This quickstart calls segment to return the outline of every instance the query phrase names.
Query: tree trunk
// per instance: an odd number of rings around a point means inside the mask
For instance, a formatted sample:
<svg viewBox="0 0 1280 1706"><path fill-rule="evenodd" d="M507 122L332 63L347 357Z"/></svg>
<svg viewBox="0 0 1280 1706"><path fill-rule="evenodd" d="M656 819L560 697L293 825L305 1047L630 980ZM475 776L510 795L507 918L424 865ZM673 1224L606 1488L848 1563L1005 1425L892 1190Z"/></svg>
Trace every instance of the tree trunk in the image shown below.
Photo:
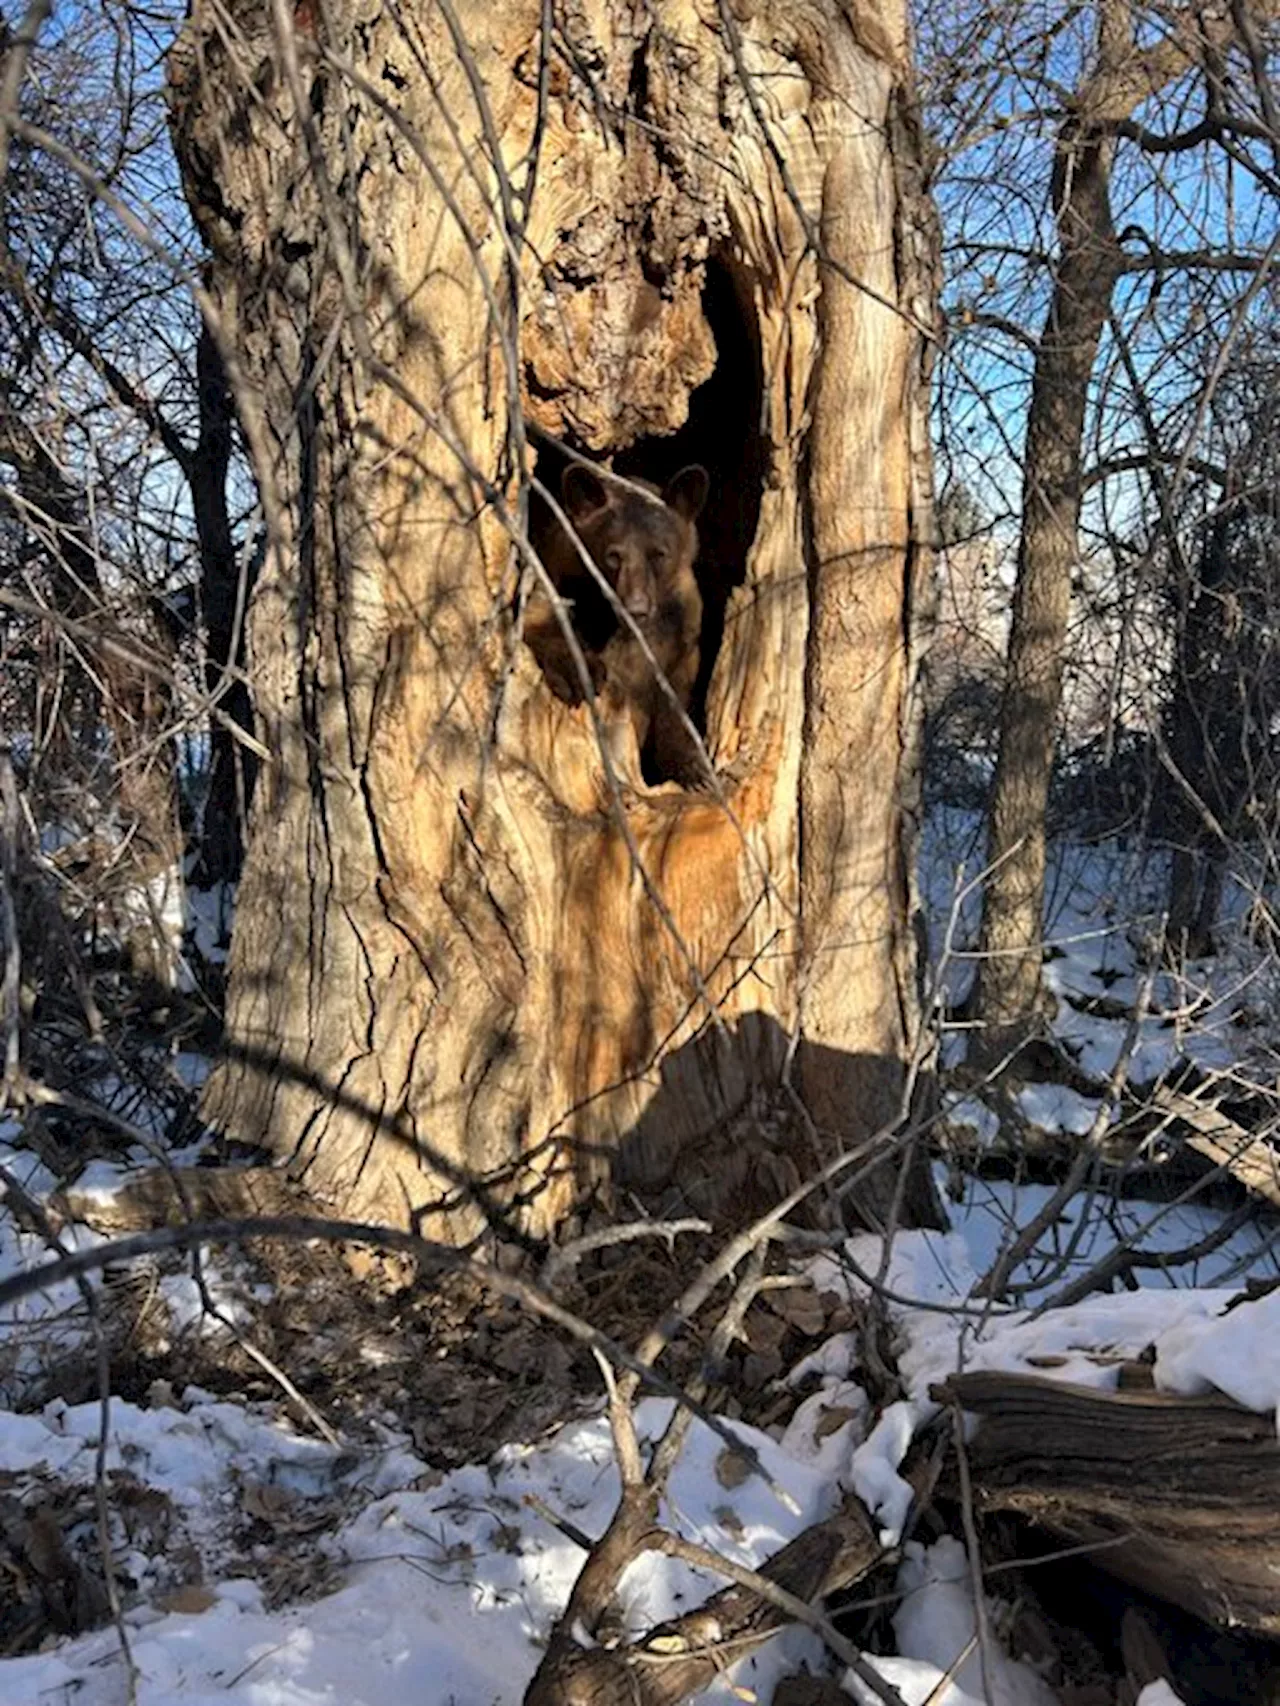
<svg viewBox="0 0 1280 1706"><path fill-rule="evenodd" d="M189 483L200 551L200 587L206 646L205 685L237 728L252 729L251 703L245 682L231 671L243 670L241 576L227 502L227 484L232 445L233 404L220 355L209 328L201 328L196 357L200 431L190 461ZM194 878L203 887L238 877L242 859L242 829L256 771L256 761L225 723L215 718L210 721L209 785L205 802Z"/></svg>
<svg viewBox="0 0 1280 1706"><path fill-rule="evenodd" d="M1152 1390L1101 1391L1017 1373L984 1370L958 1375L930 1391L939 1401L955 1403L979 1419L969 1449L976 1511L1013 1512L1057 1534L1065 1545L1093 1549L1096 1566L1211 1623L1280 1638L1280 1609L1274 1587L1280 1564L1280 1453L1273 1416L1245 1410L1218 1391L1191 1398Z"/></svg>
<svg viewBox="0 0 1280 1706"><path fill-rule="evenodd" d="M1085 416L1089 387L1122 258L1112 225L1109 186L1111 143L1071 119L1065 124L1057 146L1054 170L1055 211L1060 250L1046 325L1038 342L1026 434L1021 534L1009 640L996 772L991 797L975 1015L979 1051L995 1059L1017 1041L1039 1009L1045 862L1045 817L1062 685L1073 568L1077 560Z"/></svg>
<svg viewBox="0 0 1280 1706"><path fill-rule="evenodd" d="M320 1195L460 1238L506 1205L534 1232L549 1226L598 1178L656 1187L736 1109L774 1094L792 1058L822 1146L860 1140L897 1112L917 1019L910 912L914 793L912 611L929 495L920 320L932 315L932 229L918 179L905 24L895 0L630 5L331 2L236 7L240 36L226 40L222 8L198 0L173 64L175 134L191 201L213 251L213 293L274 457L269 549L253 595L248 651L260 735L274 756L258 777L231 952L226 1050L204 1101L213 1122L270 1148ZM566 450L656 480L697 461L713 476L701 525L705 739L719 778L715 793L642 782L627 724L604 729L628 783L615 799L589 708L556 698L520 635L522 470L552 484ZM889 1176L866 1188L864 1208L887 1212Z"/></svg>

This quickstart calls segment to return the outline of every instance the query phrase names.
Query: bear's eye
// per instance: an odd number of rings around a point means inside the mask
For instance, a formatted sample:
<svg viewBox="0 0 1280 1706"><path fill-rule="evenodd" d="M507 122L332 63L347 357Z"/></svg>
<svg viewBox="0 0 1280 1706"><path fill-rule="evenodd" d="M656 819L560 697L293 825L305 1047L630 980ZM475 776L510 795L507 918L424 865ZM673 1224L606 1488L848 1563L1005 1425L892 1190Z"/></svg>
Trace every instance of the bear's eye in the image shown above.
<svg viewBox="0 0 1280 1706"><path fill-rule="evenodd" d="M655 548L649 552L649 565L656 570L663 568L666 564L669 555L663 548Z"/></svg>
<svg viewBox="0 0 1280 1706"><path fill-rule="evenodd" d="M623 554L617 546L611 546L604 552L604 563L606 568L615 572L620 571L623 565Z"/></svg>

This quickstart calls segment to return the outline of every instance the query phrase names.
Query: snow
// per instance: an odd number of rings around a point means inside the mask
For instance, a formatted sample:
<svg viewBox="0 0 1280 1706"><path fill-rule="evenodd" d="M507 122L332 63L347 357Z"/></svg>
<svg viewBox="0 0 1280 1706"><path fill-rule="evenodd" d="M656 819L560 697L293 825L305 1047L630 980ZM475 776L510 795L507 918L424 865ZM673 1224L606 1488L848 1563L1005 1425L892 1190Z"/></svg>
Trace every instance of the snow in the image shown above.
<svg viewBox="0 0 1280 1706"><path fill-rule="evenodd" d="M1120 1364L1154 1349L1154 1380L1158 1390L1187 1395L1218 1389L1255 1412L1275 1411L1280 1427L1280 1291L1226 1308L1233 1294L1224 1289L1171 1289L1166 1283L1044 1311L985 1309L973 1295L978 1275L961 1233L900 1233L894 1242L886 1282L891 1293L909 1301L889 1307L902 1338L897 1362L908 1397L886 1408L872 1432L852 1455L849 1480L880 1525L882 1542L892 1546L901 1536L913 1491L898 1470L915 1430L938 1412L929 1390L959 1370L985 1369L1036 1375L1100 1389L1115 1389ZM864 1273L879 1267L880 1241L865 1235L850 1241L851 1256ZM838 1259L824 1256L815 1265L815 1284L832 1284ZM966 1304L967 1313L949 1312L936 1306L947 1299Z"/></svg>
<svg viewBox="0 0 1280 1706"><path fill-rule="evenodd" d="M34 1293L0 1310L0 1402L20 1403L32 1383L42 1380L52 1362L83 1342L88 1328L87 1315L75 1291L65 1287L58 1291ZM36 1234L22 1231L12 1213L6 1211L7 1186L0 1181L0 1279L26 1270L48 1256L46 1242ZM57 1183L49 1170L25 1151L11 1147L17 1128L0 1120L0 1166L28 1196L37 1201L45 1199ZM86 1227L68 1226L60 1236L66 1249L79 1249L100 1242Z"/></svg>
<svg viewBox="0 0 1280 1706"><path fill-rule="evenodd" d="M867 1508L881 1523L880 1540L885 1547L895 1546L900 1537L914 1496L910 1484L897 1473L918 1424L932 1412L924 1405L900 1401L887 1406L871 1435L854 1452L850 1465L852 1486Z"/></svg>
<svg viewBox="0 0 1280 1706"><path fill-rule="evenodd" d="M1088 1271L1121 1241L1160 1257L1159 1265L1139 1270L1143 1286L1213 1288L1232 1284L1247 1274L1263 1279L1280 1277L1273 1226L1250 1219L1210 1252L1186 1262L1178 1256L1222 1227L1222 1212L1197 1203L1153 1203L1082 1192L1064 1204L1032 1254L1014 1272L1014 1281L1028 1287L1027 1300L1039 1306L1064 1284ZM1034 1220L1055 1193L1049 1186L965 1178L961 1199L948 1202L948 1210L976 1274L986 1273L1016 1231ZM946 1179L939 1179L940 1190L946 1191Z"/></svg>
<svg viewBox="0 0 1280 1706"><path fill-rule="evenodd" d="M1125 1037L1126 1020L1144 984L1146 965L1159 944L1160 917L1168 895L1168 858L1139 839L1114 838L1093 845L1059 841L1050 846L1047 879L1044 982L1056 1001L1051 1030L1090 1078L1106 1081ZM1129 1072L1133 1083L1148 1083L1186 1059L1207 1071L1227 1071L1273 1085L1274 1054L1267 1028L1256 1021L1280 1007L1280 963L1266 944L1252 940L1248 919L1257 895L1239 874L1227 882L1222 906L1221 953L1180 971L1162 970L1151 980L1147 1011L1138 1028ZM934 808L925 823L920 876L930 915L935 958L949 938L950 950L940 967L942 991L948 1003L959 1003L971 982L981 893L973 878L983 869L981 820L973 812ZM1047 1097L1037 1113L1026 1107L1027 1117L1047 1130L1082 1131L1084 1110L1067 1097L1055 1108L1054 1087L1034 1086ZM951 1026L944 1035L944 1061L950 1065L964 1057L964 1026Z"/></svg>
<svg viewBox="0 0 1280 1706"><path fill-rule="evenodd" d="M1090 1131L1098 1113L1098 1101L1060 1084L1051 1083L1045 1084L1028 1084L1016 1094L1015 1100L1020 1110L1031 1123L1048 1132L1064 1132L1082 1136ZM1113 1109L1111 1119L1116 1117Z"/></svg>
<svg viewBox="0 0 1280 1706"><path fill-rule="evenodd" d="M30 1394L45 1384L52 1364L87 1344L93 1324L78 1289L66 1282L0 1307L0 1402L24 1408ZM169 1339L186 1330L214 1335L247 1318L243 1289L216 1255L204 1255L201 1265L203 1294L189 1271L160 1273L156 1278L153 1302L168 1309ZM75 1194L105 1207L133 1173L154 1163L156 1146L132 1145L118 1160L95 1159L86 1164L75 1179ZM22 1230L14 1216L5 1212L5 1186L0 1180L0 1280L27 1270L48 1258L49 1246L39 1234ZM48 1168L12 1143L17 1128L0 1120L0 1165L30 1198L45 1203L58 1183ZM82 1224L70 1221L56 1233L64 1251L89 1249L108 1241ZM192 1166L202 1152L202 1142L165 1151L173 1167ZM152 1318L158 1348L163 1338L158 1315ZM135 1122L145 1131L149 1116L143 1108ZM222 1320L207 1312L206 1296ZM109 1100L112 1086L108 1081L104 1098Z"/></svg>
<svg viewBox="0 0 1280 1706"><path fill-rule="evenodd" d="M785 1453L811 1465L833 1479L840 1473L867 1432L868 1400L862 1387L852 1381L837 1379L803 1401L794 1414L780 1442Z"/></svg>
<svg viewBox="0 0 1280 1706"><path fill-rule="evenodd" d="M231 921L234 910L236 884L229 882L220 882L203 889L189 884L186 890L186 926L187 934L197 954L206 964L224 964L228 957Z"/></svg>
<svg viewBox="0 0 1280 1706"><path fill-rule="evenodd" d="M506 1706L521 1700L585 1554L550 1518L592 1537L603 1532L617 1503L618 1481L608 1423L597 1415L443 1476L430 1470L391 1432L365 1448L325 1444L282 1425L273 1409L162 1388L149 1408L112 1401L106 1470L162 1495L172 1513L171 1533L152 1550L114 1516L112 1539L125 1579L138 1706L281 1706ZM939 1175L953 1190L951 1231L900 1233L888 1248L865 1234L807 1264L813 1285L857 1301L883 1268L903 1395L876 1415L859 1383L860 1334L845 1330L818 1344L778 1385L803 1396L778 1441L735 1421L787 1498L735 1467L715 1434L694 1423L661 1516L670 1527L742 1564L757 1565L854 1489L871 1511L886 1547L902 1542L913 1494L900 1469L917 1430L938 1413L931 1389L959 1369L1004 1369L1110 1390L1124 1360L1146 1358L1158 1390L1189 1394L1216 1390L1280 1421L1280 1290L1229 1306L1242 1279L1280 1277L1266 1224L1243 1224L1208 1255L1184 1258L1222 1223L1219 1211L1193 1203L1139 1203L1088 1191L1065 1203L1011 1275L1013 1306L984 1299L979 1284L1014 1236L1055 1196L1049 1185ZM1118 843L1055 850L1049 984L1057 999L1054 1033L1097 1082L1111 1074L1140 985L1165 878L1158 861ZM1240 1022L1246 1000L1261 1012L1276 998L1276 968L1239 933L1218 961L1150 979L1150 1008L1138 1027L1130 1077L1142 1083L1182 1058L1274 1086L1266 1032ZM868 1660L911 1706L978 1706L987 1699L968 1560L957 1537L902 1545L893 1655ZM42 1486L92 1486L101 1409L52 1403L37 1415L0 1411L0 1463L16 1496L38 1500ZM122 1706L128 1691L117 1631L109 1627L25 1657L0 1659L0 1700L13 1706ZM0 1321L0 1395L17 1404L54 1356L82 1340L86 1324L74 1290L24 1299ZM652 1552L634 1561L621 1584L623 1626L633 1634L700 1604L722 1581ZM725 1674L702 1699L769 1698L779 1675L825 1662L816 1636L792 1629ZM1041 1131L1079 1137L1095 1125L1100 1099L1058 1082L1013 1086L1019 1115ZM1140 1288L1064 1305L1053 1300L1121 1241L1160 1258L1134 1273ZM992 1645L986 1657L993 1706L1051 1706L1045 1680ZM189 937L206 961L223 958L229 892L186 893ZM947 1119L990 1151L1001 1137L1000 1116L970 1083L948 1098ZM289 1604L276 1607L267 1580L268 1545L244 1538L276 1513L280 1545L300 1572ZM976 900L938 845L925 881L936 905L961 892L959 943L971 938ZM216 1330L189 1275L160 1278L173 1329ZM0 1161L39 1199L57 1182L16 1146L17 1130L0 1122ZM45 1247L0 1214L0 1276L32 1265ZM110 1197L129 1166L153 1160L141 1147L120 1163L93 1161L76 1182L78 1191ZM658 1438L671 1406L650 1399L637 1412L643 1438ZM197 1084L207 1065L199 1055L176 1055L170 1064L181 1083ZM944 971L948 1000L960 995L972 965L960 953ZM203 1269L224 1310L239 1310L215 1258ZM1138 1706L1180 1706L1170 1686L1145 1688ZM847 1676L851 1699L874 1701L865 1683ZM137 1124L163 1138L163 1123L139 1109ZM185 1592L192 1557L199 1559L200 1593ZM66 1229L72 1247L97 1241L83 1228Z"/></svg>
<svg viewBox="0 0 1280 1706"><path fill-rule="evenodd" d="M1189 1313L1156 1342L1155 1382L1160 1389L1193 1395L1219 1389L1244 1407L1259 1412L1280 1407L1280 1290L1239 1305L1226 1313L1196 1316Z"/></svg>
<svg viewBox="0 0 1280 1706"><path fill-rule="evenodd" d="M589 1536L603 1533L619 1495L611 1437L603 1416L571 1424L540 1444L507 1446L489 1462L435 1477L396 1439L363 1454L300 1436L269 1415L189 1389L180 1408L112 1403L107 1464L167 1497L177 1525L161 1556L122 1551L133 1602L127 1616L141 1706L384 1706L389 1699L501 1706L520 1701L584 1555L546 1516L550 1511ZM916 1428L937 1411L928 1389L958 1367L1027 1371L1104 1388L1114 1384L1118 1362L1154 1346L1156 1385L1175 1392L1221 1389L1259 1411L1280 1404L1280 1292L1224 1309L1229 1291L1172 1288L1164 1274L1146 1288L1040 1312L987 1306L973 1291L998 1244L993 1213L962 1212L952 1233L900 1233L889 1250L886 1274L906 1396L874 1419L856 1381L857 1334L836 1334L793 1372L792 1383L817 1381L779 1442L736 1423L795 1506L791 1510L758 1478L727 1472L722 1441L695 1423L662 1517L681 1533L743 1564L757 1565L800 1530L829 1513L849 1485L864 1498L890 1545L901 1536L912 1492L898 1470ZM909 1701L979 1706L985 1697L968 1566L960 1541L946 1536L928 1547L909 1541L899 1564L896 1656L868 1660ZM340 1571L340 1585L324 1597L269 1610L236 1537L248 1511L264 1508L257 1487L340 1516L307 1545ZM117 1635L109 1627L30 1656L0 1661L0 1697L11 1706L121 1706L126 1684ZM54 1404L38 1415L0 1414L0 1460L17 1482L92 1483L100 1408ZM622 1582L623 1624L633 1634L699 1603L722 1583L655 1553L633 1563ZM742 1688L766 1702L779 1675L822 1659L817 1637L798 1629L768 1643L702 1696L728 1702ZM1036 1673L991 1645L992 1706L1049 1706L1052 1696ZM201 1559L204 1593L175 1599L175 1564L187 1548ZM817 1286L859 1289L835 1252L811 1263ZM849 1256L863 1272L879 1271L882 1243L867 1235L849 1240ZM671 1406L651 1399L637 1411L643 1440L658 1438ZM1176 1695L1147 1690L1147 1706L1176 1706ZM853 1699L872 1700L865 1684L846 1678Z"/></svg>
<svg viewBox="0 0 1280 1706"><path fill-rule="evenodd" d="M1136 1706L1183 1706L1182 1699L1165 1680L1159 1680L1146 1686L1137 1697Z"/></svg>
<svg viewBox="0 0 1280 1706"><path fill-rule="evenodd" d="M362 1461L196 1393L188 1411L113 1406L112 1464L124 1465L181 1504L208 1564L241 1485L262 1480L311 1497L337 1484L378 1496L321 1548L344 1568L345 1584L322 1600L268 1613L258 1587L241 1579L216 1583L198 1615L142 1605L129 1613L139 1706L323 1706L385 1706L388 1699L495 1706L519 1702L584 1558L579 1548L540 1514L547 1507L590 1535L602 1533L617 1503L618 1483L609 1431L603 1417L572 1424L541 1445L504 1448L489 1465L462 1468L421 1490L425 1467L399 1446ZM740 1428L797 1506L788 1511L758 1478L718 1477L723 1445L696 1422L672 1481L666 1519L685 1535L753 1565L833 1508L838 1492L825 1471L791 1457L764 1434ZM37 1656L0 1661L0 1695L8 1706L116 1706L124 1699L124 1676L115 1631L103 1630ZM91 1477L97 1405L35 1417L0 1416L0 1459L17 1470L44 1467L71 1479ZM621 1588L626 1624L633 1632L689 1609L722 1584L678 1562L649 1553L628 1569ZM767 1698L777 1676L821 1650L809 1634L794 1631L738 1667L737 1677ZM649 1400L637 1409L641 1438L657 1439L671 1405ZM702 1697L709 1701L734 1699L729 1681L720 1681Z"/></svg>
<svg viewBox="0 0 1280 1706"><path fill-rule="evenodd" d="M908 1706L979 1706L986 1698L965 1547L952 1537L944 1537L928 1548L914 1541L906 1545L896 1584L903 1597L893 1622L900 1653L897 1658L872 1657L868 1662L901 1692ZM1056 1696L1028 1665L1007 1658L993 1640L988 1656L992 1706L1057 1706ZM878 1706L878 1698L868 1686L850 1675L845 1682L861 1706Z"/></svg>

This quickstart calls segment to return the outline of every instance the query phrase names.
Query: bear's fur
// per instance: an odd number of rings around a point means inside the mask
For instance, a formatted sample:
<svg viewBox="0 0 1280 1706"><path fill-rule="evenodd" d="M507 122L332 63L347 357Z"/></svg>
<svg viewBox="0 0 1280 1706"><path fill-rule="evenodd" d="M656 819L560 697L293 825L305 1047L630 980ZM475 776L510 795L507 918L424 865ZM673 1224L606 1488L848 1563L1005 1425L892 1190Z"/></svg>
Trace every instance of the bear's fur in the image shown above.
<svg viewBox="0 0 1280 1706"><path fill-rule="evenodd" d="M661 491L645 482L620 480L576 463L564 470L561 504L582 545L636 626L680 707L687 714L698 670L703 601L693 569L699 546L695 521L707 497L708 475L698 464L683 469ZM608 709L630 715L645 775L656 781L674 780L689 788L706 785L708 778L693 741L633 630L620 618L563 526L549 524L540 543L541 558L559 595L572 604L571 619L595 690L603 695ZM530 598L524 631L554 693L574 705L584 698L579 670L545 593Z"/></svg>

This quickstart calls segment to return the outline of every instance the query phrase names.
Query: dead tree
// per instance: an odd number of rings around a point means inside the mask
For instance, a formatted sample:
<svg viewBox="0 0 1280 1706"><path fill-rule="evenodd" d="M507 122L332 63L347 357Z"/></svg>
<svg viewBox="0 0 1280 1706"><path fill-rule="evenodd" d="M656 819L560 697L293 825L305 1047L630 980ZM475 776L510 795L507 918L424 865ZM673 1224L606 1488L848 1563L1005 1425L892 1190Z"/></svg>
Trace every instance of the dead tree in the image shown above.
<svg viewBox="0 0 1280 1706"><path fill-rule="evenodd" d="M889 0L479 4L474 0L219 5L197 0L171 66L174 130L190 202L212 253L212 300L262 487L270 538L250 610L248 654L259 732L272 757L258 777L229 969L226 1054L209 1084L205 1112L222 1128L265 1145L328 1199L391 1216L440 1211L456 1237L500 1201L545 1227L602 1174L649 1186L733 1110L787 1082L800 1096L811 1150L859 1143L898 1117L917 1025L912 916L915 744L913 613L930 527L924 376L933 301L933 253L902 8ZM571 706L553 694L520 636L521 604L540 581L527 541L527 503L574 455L658 482L691 461L711 471L711 496L702 517L703 672L693 710L715 777L703 792L643 776L604 700ZM893 1174L863 1183L863 1205L887 1213Z"/></svg>

